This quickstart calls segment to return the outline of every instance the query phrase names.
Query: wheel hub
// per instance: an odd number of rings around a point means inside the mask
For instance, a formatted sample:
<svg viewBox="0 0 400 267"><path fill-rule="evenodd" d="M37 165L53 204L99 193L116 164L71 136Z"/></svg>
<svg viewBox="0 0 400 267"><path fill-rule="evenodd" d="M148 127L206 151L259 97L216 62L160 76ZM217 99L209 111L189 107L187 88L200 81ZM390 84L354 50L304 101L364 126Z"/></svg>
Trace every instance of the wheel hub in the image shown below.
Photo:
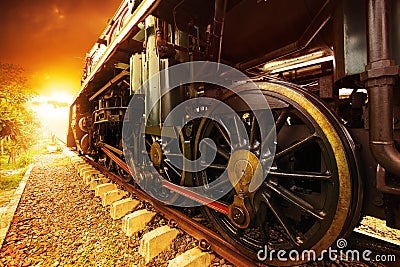
<svg viewBox="0 0 400 267"><path fill-rule="evenodd" d="M159 167L161 163L162 157L162 150L160 144L157 142L153 142L150 149L150 159L153 163L155 167L156 166Z"/></svg>
<svg viewBox="0 0 400 267"><path fill-rule="evenodd" d="M238 150L233 153L229 161L228 166L228 176L237 193L240 194L247 195L250 193L254 192L261 183L262 179L262 168L259 160L256 155L251 152L247 150Z"/></svg>

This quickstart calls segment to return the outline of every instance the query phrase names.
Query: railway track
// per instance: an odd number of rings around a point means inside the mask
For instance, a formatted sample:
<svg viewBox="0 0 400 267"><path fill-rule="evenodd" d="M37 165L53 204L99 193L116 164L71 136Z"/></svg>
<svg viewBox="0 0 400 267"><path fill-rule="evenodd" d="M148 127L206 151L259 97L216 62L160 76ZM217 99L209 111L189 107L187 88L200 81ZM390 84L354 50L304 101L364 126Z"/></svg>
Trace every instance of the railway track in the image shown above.
<svg viewBox="0 0 400 267"><path fill-rule="evenodd" d="M383 237L371 234L367 232L355 229L352 233L347 239L348 243L346 247L348 249L355 249L360 252L368 250L372 252L369 258L373 259L372 261L376 262L377 256L381 258L384 257L386 261L380 260L384 263L385 262L390 266L398 266L400 259L400 244L397 243Z"/></svg>
<svg viewBox="0 0 400 267"><path fill-rule="evenodd" d="M82 158L89 164L98 170L115 183L134 195L140 200L150 203L156 211L160 213L171 222L170 224L175 225L199 241L199 247L203 250L210 250L216 253L227 261L236 266L267 266L259 262L256 262L241 253L231 244L224 239L216 232L178 210L165 205L151 197L144 192L137 186L123 181L123 178L114 173L109 171L104 167L88 157L84 156ZM375 266L393 266L393 256L397 263L400 259L400 245L380 237L358 230L352 233L346 240L346 246L341 248L348 250L356 250L360 252L367 250L371 251L370 257L375 259L376 255L382 255L391 256L390 261L388 265L380 263ZM346 261L353 261L362 262L367 266L371 263L360 258L349 258L346 253ZM336 256L340 259L340 254L344 252L340 250ZM307 263L300 266L309 266Z"/></svg>
<svg viewBox="0 0 400 267"><path fill-rule="evenodd" d="M134 194L138 198L143 201L146 201L152 204L154 208L168 219L173 221L180 228L200 241L202 248L209 248L236 266L261 266L242 254L234 247L216 233L205 226L199 223L178 211L165 205L162 203L150 197L139 188L131 184L125 182L117 175L111 172L107 171L104 167L87 157L83 157L87 162L103 173L113 181L123 187L129 192Z"/></svg>

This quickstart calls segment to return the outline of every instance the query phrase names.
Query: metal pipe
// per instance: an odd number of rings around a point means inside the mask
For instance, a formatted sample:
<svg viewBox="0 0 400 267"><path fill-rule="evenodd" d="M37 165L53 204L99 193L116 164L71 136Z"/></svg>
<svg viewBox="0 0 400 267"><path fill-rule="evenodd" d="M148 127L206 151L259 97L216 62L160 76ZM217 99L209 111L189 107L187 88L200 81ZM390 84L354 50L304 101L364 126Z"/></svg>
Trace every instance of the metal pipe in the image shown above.
<svg viewBox="0 0 400 267"><path fill-rule="evenodd" d="M386 183L386 172L384 168L378 164L376 174L376 188L381 192L387 194L396 194L400 195L400 188L393 186L388 186Z"/></svg>
<svg viewBox="0 0 400 267"><path fill-rule="evenodd" d="M227 4L227 0L216 0L215 3L215 9L214 16L213 29L211 47L211 59L219 63L221 59L221 51L223 34L225 17Z"/></svg>
<svg viewBox="0 0 400 267"><path fill-rule="evenodd" d="M390 22L389 10L390 0L368 0L368 62L366 68L366 72L362 74L362 78L366 80L366 85L368 92L370 105L369 110L370 146L372 153L379 164L383 166L388 171L396 175L400 175L400 153L395 147L393 133L394 126L393 121L393 89L396 78L399 73L399 69L392 60Z"/></svg>
<svg viewBox="0 0 400 267"><path fill-rule="evenodd" d="M389 19L387 1L385 0L368 0L368 36L369 34L368 43L368 63L370 63L386 59L391 59L391 53Z"/></svg>

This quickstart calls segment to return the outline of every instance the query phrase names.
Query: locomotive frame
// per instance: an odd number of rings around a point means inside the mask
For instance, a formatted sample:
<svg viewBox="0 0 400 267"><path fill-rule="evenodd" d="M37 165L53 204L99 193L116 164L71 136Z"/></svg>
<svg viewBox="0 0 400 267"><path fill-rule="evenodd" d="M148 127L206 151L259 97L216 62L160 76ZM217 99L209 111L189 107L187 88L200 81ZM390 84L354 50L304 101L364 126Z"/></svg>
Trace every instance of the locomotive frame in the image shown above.
<svg viewBox="0 0 400 267"><path fill-rule="evenodd" d="M378 0L354 1L314 0L297 1L225 0L148 0L136 1L124 0L94 46L87 55L81 89L70 108L67 144L98 161L110 170L114 170L127 181L131 180L132 172L125 163L122 130L125 115L133 95L139 96L134 104L144 114L149 115L145 123L145 143L134 142L135 175L148 186L159 180L150 165L167 181L163 184L166 189L152 193L169 198L169 204L179 200L179 186L205 186L226 169L230 170L243 161L242 174L230 171L229 179L239 180L248 186L264 158L259 152L265 140L259 140L261 129L255 112L242 107L243 103L228 89L204 83L182 84L161 97L161 80L141 90L147 80L162 70L167 70L180 63L202 61L223 63L247 74L258 87L268 102L275 121L277 152L264 184L254 193L250 193L247 186L236 187L216 202L208 203L203 211L220 233L241 250L255 258L257 250L266 244L278 249L313 249L319 252L328 247L338 238L351 232L364 214L386 219L387 225L400 229L400 93L398 84L400 52L397 48L400 43L400 0ZM162 137L163 124L170 112L182 102L203 97L221 100L235 110L250 136L249 146L234 149L223 121L193 120L178 131L178 137ZM211 139L217 146L217 156L211 165L198 173L180 170L170 164L166 157L179 152L192 161L199 158L199 144L205 138ZM168 150L170 139L178 139L180 151ZM161 99L157 107L149 107L150 102ZM132 119L140 127L143 117ZM345 88L352 92L348 95L341 95ZM194 196L195 201L201 202L201 196ZM292 264L272 261L275 265Z"/></svg>

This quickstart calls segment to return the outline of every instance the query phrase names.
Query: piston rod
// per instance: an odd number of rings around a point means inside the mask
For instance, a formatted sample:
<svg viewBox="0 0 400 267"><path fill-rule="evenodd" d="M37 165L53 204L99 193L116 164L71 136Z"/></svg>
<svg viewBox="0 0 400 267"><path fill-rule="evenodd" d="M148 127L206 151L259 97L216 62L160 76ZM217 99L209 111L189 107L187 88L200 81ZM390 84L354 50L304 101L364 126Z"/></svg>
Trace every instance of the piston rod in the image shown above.
<svg viewBox="0 0 400 267"><path fill-rule="evenodd" d="M221 58L221 52L224 24L225 16L227 4L227 0L216 0L215 3L215 9L213 26L212 41L211 48L212 46L212 60L213 60L219 63Z"/></svg>

